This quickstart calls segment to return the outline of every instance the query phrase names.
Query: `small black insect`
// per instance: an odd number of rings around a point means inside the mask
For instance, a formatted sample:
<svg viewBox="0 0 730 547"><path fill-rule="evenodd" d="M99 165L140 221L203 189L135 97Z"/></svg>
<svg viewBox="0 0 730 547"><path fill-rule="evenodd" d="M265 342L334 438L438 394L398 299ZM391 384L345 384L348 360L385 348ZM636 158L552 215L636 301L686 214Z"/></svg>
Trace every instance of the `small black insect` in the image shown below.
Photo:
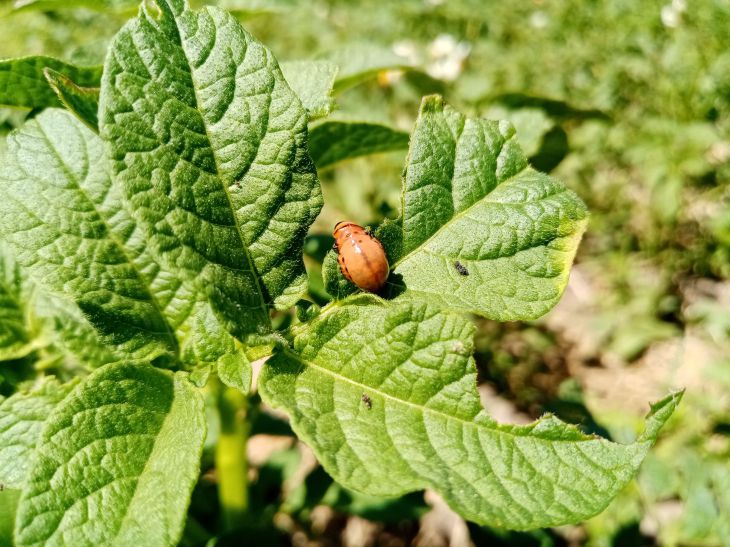
<svg viewBox="0 0 730 547"><path fill-rule="evenodd" d="M1 483L0 481L0 492L4 491L4 483Z"/></svg>
<svg viewBox="0 0 730 547"><path fill-rule="evenodd" d="M467 268L457 260L457 261L454 262L454 266L460 275L464 276L468 276L469 272Z"/></svg>
<svg viewBox="0 0 730 547"><path fill-rule="evenodd" d="M369 396L368 395L363 393L361 397L362 402L363 402L369 411L372 407L372 402Z"/></svg>

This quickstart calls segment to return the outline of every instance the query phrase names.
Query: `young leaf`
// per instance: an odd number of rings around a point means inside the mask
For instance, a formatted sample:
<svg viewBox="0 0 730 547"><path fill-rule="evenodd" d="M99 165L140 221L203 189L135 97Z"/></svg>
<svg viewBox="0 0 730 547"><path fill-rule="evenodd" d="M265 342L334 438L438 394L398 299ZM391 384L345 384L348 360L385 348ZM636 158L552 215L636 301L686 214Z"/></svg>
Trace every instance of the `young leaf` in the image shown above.
<svg viewBox="0 0 730 547"><path fill-rule="evenodd" d="M310 131L309 146L311 155L318 169L326 168L338 162L366 155L407 149L409 137L407 133L399 131L383 125L364 122L329 121L316 126Z"/></svg>
<svg viewBox="0 0 730 547"><path fill-rule="evenodd" d="M280 67L285 78L290 87L297 95L308 112L310 120L328 116L334 108L334 101L332 94L336 75L338 70L337 66L329 62L320 60L311 61L296 61L282 62Z"/></svg>
<svg viewBox="0 0 730 547"><path fill-rule="evenodd" d="M236 388L246 394L250 388L252 376L252 368L242 346L224 330L208 305L201 303L191 315L191 319L187 323L190 327L182 343L182 362L200 369L199 374L203 373L205 368L215 366L219 377L224 384ZM203 386L207 380L207 372L203 377Z"/></svg>
<svg viewBox="0 0 730 547"><path fill-rule="evenodd" d="M257 332L269 330L268 305L284 308L294 304L307 288L301 248L305 233L321 208L321 194L314 167L306 150L307 115L298 98L287 85L272 54L248 34L230 14L210 6L198 12L188 10L181 0L161 0L144 4L139 14L116 35L105 63L99 111L101 133L110 144L116 178L121 184L137 221L144 229L153 251L168 268L174 269L202 290L226 322L226 328Z"/></svg>
<svg viewBox="0 0 730 547"><path fill-rule="evenodd" d="M59 100L47 82L43 72L45 68L49 68L62 74L80 86L85 87L98 87L101 77L102 67L79 67L50 57L40 56L34 56L0 61L0 105L18 107L34 110L60 106Z"/></svg>
<svg viewBox="0 0 730 547"><path fill-rule="evenodd" d="M0 164L0 236L10 247L20 264L43 289L73 300L110 346L115 347L128 356L151 359L168 355L176 350L177 343L158 302L119 235L109 228L118 218L121 207L111 187L102 141L69 114L50 108L9 136Z"/></svg>
<svg viewBox="0 0 730 547"><path fill-rule="evenodd" d="M437 96L424 98L411 139L403 183L401 217L398 222L386 223L378 232L391 262L391 289L393 293L423 298L448 310L472 313L501 321L534 319L549 311L557 302L568 280L569 269L587 222L587 212L581 200L558 181L531 168L516 141L514 129L509 123L467 118L447 105ZM327 287L337 294L353 291L352 286L342 284L342 277L331 258L323 266Z"/></svg>
<svg viewBox="0 0 730 547"><path fill-rule="evenodd" d="M268 361L258 381L263 400L290 413L293 430L312 447L326 470L345 486L372 495L394 496L422 488L436 489L459 514L476 522L521 530L577 522L599 513L633 476L661 427L679 402L681 394L674 394L653 407L645 435L632 445L621 445L585 434L549 415L528 426L499 425L483 411L476 388L476 369L471 355L474 326L460 315L443 313L421 301L385 302L370 296L358 296L333 305L296 335L294 349L281 352Z"/></svg>
<svg viewBox="0 0 730 547"><path fill-rule="evenodd" d="M206 427L202 397L182 372L175 374L145 365L115 364L103 367L90 376L54 409L44 427L18 508L15 533L17 545L64 544L80 546L104 544L127 545L174 545L180 537L191 492L197 478Z"/></svg>
<svg viewBox="0 0 730 547"><path fill-rule="evenodd" d="M82 87L78 85L66 76L49 68L45 68L44 74L50 86L56 93L59 99L64 106L94 131L98 131L98 116L97 116L99 97L99 87Z"/></svg>
<svg viewBox="0 0 730 547"><path fill-rule="evenodd" d="M62 385L54 378L49 378L27 393L19 392L0 402L0 481L5 487L13 489L22 489L25 485L31 459L41 432L41 428L51 412L59 402L65 398L77 382L71 382Z"/></svg>

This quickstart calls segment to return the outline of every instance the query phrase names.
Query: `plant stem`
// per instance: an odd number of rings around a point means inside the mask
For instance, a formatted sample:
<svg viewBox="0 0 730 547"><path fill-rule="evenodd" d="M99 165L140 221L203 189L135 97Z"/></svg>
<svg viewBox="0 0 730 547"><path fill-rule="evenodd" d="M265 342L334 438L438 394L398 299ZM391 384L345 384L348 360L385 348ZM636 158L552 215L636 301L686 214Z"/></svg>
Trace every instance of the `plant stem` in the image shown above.
<svg viewBox="0 0 730 547"><path fill-rule="evenodd" d="M248 400L246 396L236 389L220 385L218 392L218 410L220 418L220 434L216 449L215 457L218 480L218 492L224 526L227 531L239 526L248 509L248 465L246 451L249 429L247 418L248 408Z"/></svg>

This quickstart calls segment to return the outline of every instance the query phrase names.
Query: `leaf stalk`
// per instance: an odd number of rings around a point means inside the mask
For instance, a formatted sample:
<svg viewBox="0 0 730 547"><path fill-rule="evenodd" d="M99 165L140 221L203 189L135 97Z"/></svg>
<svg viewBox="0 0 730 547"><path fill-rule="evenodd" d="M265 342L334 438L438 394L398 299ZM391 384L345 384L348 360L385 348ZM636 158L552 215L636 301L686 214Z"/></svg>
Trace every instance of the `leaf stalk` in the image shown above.
<svg viewBox="0 0 730 547"><path fill-rule="evenodd" d="M248 510L249 501L248 490L248 463L246 451L249 433L248 414L248 397L236 389L220 385L218 392L218 411L220 419L220 434L215 453L215 461L218 478L218 493L223 523L225 530L231 530L239 526Z"/></svg>

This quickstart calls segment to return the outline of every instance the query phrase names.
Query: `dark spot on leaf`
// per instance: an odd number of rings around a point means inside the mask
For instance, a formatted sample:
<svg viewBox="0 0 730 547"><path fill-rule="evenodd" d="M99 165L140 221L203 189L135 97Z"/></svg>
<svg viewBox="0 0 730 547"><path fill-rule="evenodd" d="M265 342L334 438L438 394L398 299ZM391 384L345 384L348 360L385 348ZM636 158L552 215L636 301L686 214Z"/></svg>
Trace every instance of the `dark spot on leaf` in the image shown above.
<svg viewBox="0 0 730 547"><path fill-rule="evenodd" d="M457 261L454 262L454 266L460 275L464 276L468 276L469 272L467 268L457 260Z"/></svg>
<svg viewBox="0 0 730 547"><path fill-rule="evenodd" d="M369 411L372 407L372 402L370 398L367 394L363 393L361 397L362 402L363 402Z"/></svg>

